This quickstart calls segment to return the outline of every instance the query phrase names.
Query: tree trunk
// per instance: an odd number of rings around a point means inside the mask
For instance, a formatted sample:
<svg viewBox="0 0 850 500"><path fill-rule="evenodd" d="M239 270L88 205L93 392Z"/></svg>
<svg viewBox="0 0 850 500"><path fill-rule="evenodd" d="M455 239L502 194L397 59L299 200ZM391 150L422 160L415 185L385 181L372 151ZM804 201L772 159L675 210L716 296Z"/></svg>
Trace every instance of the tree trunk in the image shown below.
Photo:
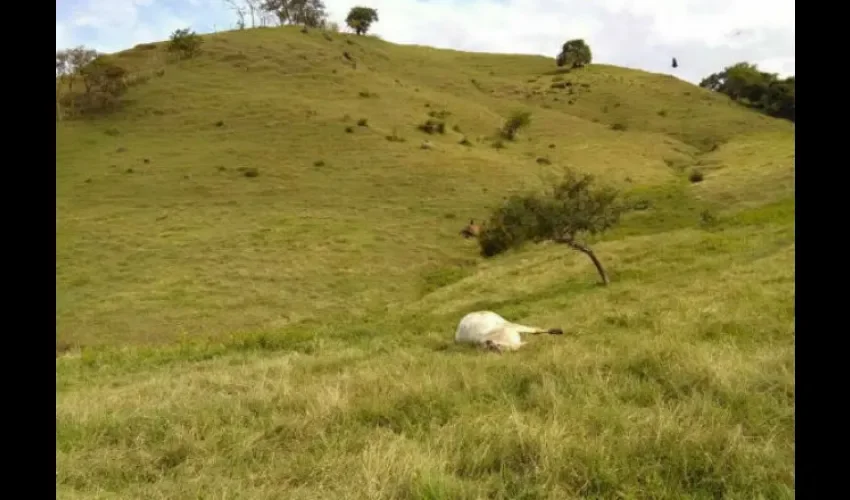
<svg viewBox="0 0 850 500"><path fill-rule="evenodd" d="M61 121L62 117L62 110L60 102L61 100L61 92L60 87L61 83L57 83L56 92L56 122Z"/></svg>
<svg viewBox="0 0 850 500"><path fill-rule="evenodd" d="M570 239L559 239L557 242L566 244L572 248L585 254L590 258L597 270L602 280L603 285L607 286L610 282L609 278L604 268L592 250L588 246Z"/></svg>

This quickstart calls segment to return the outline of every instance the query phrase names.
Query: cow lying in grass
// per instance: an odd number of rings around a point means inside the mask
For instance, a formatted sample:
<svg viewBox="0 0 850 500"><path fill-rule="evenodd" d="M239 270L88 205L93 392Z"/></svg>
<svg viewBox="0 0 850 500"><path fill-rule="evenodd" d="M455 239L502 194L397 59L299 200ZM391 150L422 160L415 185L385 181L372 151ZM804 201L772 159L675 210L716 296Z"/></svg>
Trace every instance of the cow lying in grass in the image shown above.
<svg viewBox="0 0 850 500"><path fill-rule="evenodd" d="M522 325L508 321L496 313L489 311L478 311L467 314L463 317L458 325L455 336L455 342L473 344L501 353L506 350L515 351L525 344L521 338L521 334L539 334L543 333L556 334L564 334L560 328L544 329Z"/></svg>

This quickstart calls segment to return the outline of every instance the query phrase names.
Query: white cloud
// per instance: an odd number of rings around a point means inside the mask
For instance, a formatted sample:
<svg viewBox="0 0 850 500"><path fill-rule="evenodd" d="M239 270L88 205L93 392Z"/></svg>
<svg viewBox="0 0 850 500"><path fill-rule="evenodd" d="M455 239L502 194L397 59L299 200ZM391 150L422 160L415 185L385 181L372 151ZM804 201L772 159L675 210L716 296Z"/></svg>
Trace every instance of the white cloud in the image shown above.
<svg viewBox="0 0 850 500"><path fill-rule="evenodd" d="M585 38L591 46L595 61L669 73L694 81L739 61L755 62L764 70L787 74L795 71L795 4L792 0L376 0L364 0L363 4L378 9L380 20L372 31L388 41L476 51L540 54L554 57L563 42L571 38ZM57 21L57 48L71 45L86 44L105 51L120 50L142 42L164 39L177 27L191 26L200 32L233 28L235 17L220 0L76 0L80 5L70 8L71 14ZM333 20L342 23L354 0L325 0ZM681 65L675 71L669 66L674 56Z"/></svg>
<svg viewBox="0 0 850 500"><path fill-rule="evenodd" d="M69 12L61 17L57 15L57 49L83 44L103 52L112 52L125 49L139 43L161 40L177 27L184 27L186 22L176 19L165 2L152 0L75 0L62 6Z"/></svg>
<svg viewBox="0 0 850 500"><path fill-rule="evenodd" d="M67 35L66 34L66 30L63 23L57 22L56 25L56 43L57 49L69 46Z"/></svg>

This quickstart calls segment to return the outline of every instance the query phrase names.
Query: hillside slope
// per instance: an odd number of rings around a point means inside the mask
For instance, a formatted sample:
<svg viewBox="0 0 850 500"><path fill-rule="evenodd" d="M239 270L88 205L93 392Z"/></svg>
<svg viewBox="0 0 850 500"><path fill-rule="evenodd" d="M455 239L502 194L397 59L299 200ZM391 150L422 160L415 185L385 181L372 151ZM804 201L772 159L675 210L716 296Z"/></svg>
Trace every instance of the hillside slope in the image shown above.
<svg viewBox="0 0 850 500"><path fill-rule="evenodd" d="M602 65L559 74L550 59L391 45L376 38L283 29L248 30L208 36L200 58L169 63L161 46L143 46L117 55L137 79L122 110L109 116L57 124L57 302L56 417L57 498L431 499L794 498L794 126L758 114L675 78ZM601 288L589 259L560 245L538 244L485 261L458 232L469 218L481 218L508 193L542 186L565 166L592 173L649 206L626 217L621 226L592 243L613 279ZM563 327L565 336L534 336L520 352L499 356L452 344L457 319L473 309L491 309L521 323ZM532 125L500 150L491 146L495 129L516 108L532 111ZM446 112L447 133L428 135L416 129L432 113ZM698 184L687 180L696 170L705 176Z"/></svg>
<svg viewBox="0 0 850 500"><path fill-rule="evenodd" d="M62 123L57 130L57 334L62 341L87 345L173 339L178 332L210 334L283 327L331 315L358 316L419 298L421 275L440 268L474 265L477 250L456 235L468 218L479 218L506 193L537 186L564 165L600 175L602 181L628 188L654 186L677 190L677 200L699 198L726 208L787 198L793 191L793 129L789 124L742 109L724 98L673 78L600 65L558 75L551 60L538 57L477 54L389 44L378 39L284 29L258 29L209 36L199 59L168 64L162 47L143 46L119 55L124 64L149 80L130 89L126 109L105 119ZM488 138L514 108L534 111L530 128L505 149L494 149ZM433 112L447 111L447 134L428 136L415 128ZM704 169L707 180L693 187L684 186L682 171ZM259 168L259 177L246 179L239 169ZM552 82L570 82L565 89L551 89ZM386 137L395 133L407 142L389 142ZM425 139L432 141L433 150L419 149ZM626 131L611 130L612 123L625 125ZM457 144L465 135L473 146ZM355 125L363 117L369 127Z"/></svg>

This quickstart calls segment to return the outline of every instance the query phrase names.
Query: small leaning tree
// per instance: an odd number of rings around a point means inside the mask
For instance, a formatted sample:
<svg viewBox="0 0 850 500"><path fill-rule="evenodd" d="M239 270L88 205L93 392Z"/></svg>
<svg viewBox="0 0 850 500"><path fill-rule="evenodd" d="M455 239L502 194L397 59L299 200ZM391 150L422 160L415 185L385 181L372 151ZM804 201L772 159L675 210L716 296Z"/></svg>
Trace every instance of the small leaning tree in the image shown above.
<svg viewBox="0 0 850 500"><path fill-rule="evenodd" d="M608 285L610 281L607 273L598 258L581 236L598 234L617 225L626 206L620 202L618 190L607 187L594 187L594 178L589 175L581 175L567 170L565 177L548 191L542 194L515 195L509 198L495 210L479 235L479 243L482 255L491 257L528 242L551 241L566 245L588 256L595 266L604 285Z"/></svg>

